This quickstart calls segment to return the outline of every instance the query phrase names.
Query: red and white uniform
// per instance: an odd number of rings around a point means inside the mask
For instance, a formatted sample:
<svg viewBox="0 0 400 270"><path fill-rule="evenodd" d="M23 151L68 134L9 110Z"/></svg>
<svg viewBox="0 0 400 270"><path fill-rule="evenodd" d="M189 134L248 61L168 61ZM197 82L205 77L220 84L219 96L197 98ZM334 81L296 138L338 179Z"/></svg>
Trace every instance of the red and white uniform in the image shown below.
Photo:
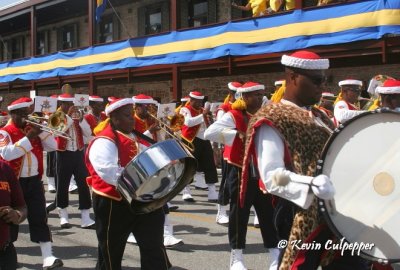
<svg viewBox="0 0 400 270"><path fill-rule="evenodd" d="M4 127L0 129L0 157L9 163L18 177L29 177L43 174L43 150L48 152L56 150L56 142L53 136L47 132L43 132L36 138L30 140L25 136L25 132L17 127L12 121Z"/></svg>
<svg viewBox="0 0 400 270"><path fill-rule="evenodd" d="M184 117L184 124L181 129L182 133L182 137L186 139L187 141L192 142L194 139L196 137L205 141L204 134L206 127L206 125L204 117L202 113L204 109L196 110L189 104L183 107L182 107L179 113L183 115Z"/></svg>
<svg viewBox="0 0 400 270"><path fill-rule="evenodd" d="M83 150L84 146L84 141L83 136L89 137L92 135L92 131L88 123L85 118L80 122L76 119L73 119L67 115L66 116L67 122L65 127L63 131L69 135L73 139L69 140L61 137L56 137L57 143L57 151L72 151Z"/></svg>
<svg viewBox="0 0 400 270"><path fill-rule="evenodd" d="M89 145L88 150L85 157L86 165L91 176L87 178L88 185L92 186L93 192L106 197L116 200L121 200L121 195L116 190L117 180L126 165L138 154L145 149L144 145L138 143L133 134L124 134L117 131L118 141L119 143L117 148L115 134L112 130L109 124ZM97 150L95 151L91 151L92 148Z"/></svg>
<svg viewBox="0 0 400 270"><path fill-rule="evenodd" d="M352 118L365 112L364 110L359 110L356 106L349 103L343 100L342 100L338 102L337 102L334 108L334 113L335 125L337 125L341 123L344 123Z"/></svg>

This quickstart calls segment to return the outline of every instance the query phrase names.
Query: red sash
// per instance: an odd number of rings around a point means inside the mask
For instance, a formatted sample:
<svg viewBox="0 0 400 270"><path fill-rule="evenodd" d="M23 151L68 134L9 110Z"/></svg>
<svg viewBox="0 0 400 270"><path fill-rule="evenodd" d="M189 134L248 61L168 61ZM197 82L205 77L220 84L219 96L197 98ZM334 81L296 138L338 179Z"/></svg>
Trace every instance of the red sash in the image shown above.
<svg viewBox="0 0 400 270"><path fill-rule="evenodd" d="M101 118L97 118L95 115L91 114L86 114L84 117L85 119L88 123L92 131L92 135L94 136L94 135L93 131L95 127L99 124L99 122L103 121L107 118L105 114L101 112L100 117Z"/></svg>
<svg viewBox="0 0 400 270"><path fill-rule="evenodd" d="M38 173L41 179L43 172L43 148L40 137L38 137L29 140L33 148L31 151L37 159L38 163ZM14 144L24 137L25 137L25 133L20 129L12 122L1 129L4 130L10 135L12 144ZM11 166L17 178L19 178L22 167L23 155L22 157L9 161L4 161Z"/></svg>
<svg viewBox="0 0 400 270"><path fill-rule="evenodd" d="M236 136L231 147L228 147L229 153L227 153L227 159L228 163L230 163L238 167L242 168L243 159L244 155L245 142L245 138L242 139L237 136ZM246 133L249 120L251 116L246 112L245 112L238 110L231 110L230 112L232 115L235 122L236 128L239 131ZM226 154L224 150L224 159Z"/></svg>

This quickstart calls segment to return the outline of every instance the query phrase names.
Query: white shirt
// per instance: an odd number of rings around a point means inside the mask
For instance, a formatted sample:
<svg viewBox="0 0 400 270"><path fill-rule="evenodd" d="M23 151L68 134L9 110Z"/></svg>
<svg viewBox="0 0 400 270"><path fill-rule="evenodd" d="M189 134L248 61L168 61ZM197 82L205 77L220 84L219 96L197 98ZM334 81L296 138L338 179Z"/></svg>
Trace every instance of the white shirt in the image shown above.
<svg viewBox="0 0 400 270"><path fill-rule="evenodd" d="M223 116L208 127L205 131L204 136L206 140L208 140L226 145L230 146L232 145L237 133L238 133L236 127L234 119L231 113L227 112L228 113L223 114Z"/></svg>
<svg viewBox="0 0 400 270"><path fill-rule="evenodd" d="M200 127L196 136L197 137L204 140L204 134L206 127L204 122L204 118L203 114L199 114L198 116L192 117L191 112L186 107L182 107L179 113L183 115L184 117L184 125L191 127L198 125L200 125Z"/></svg>
<svg viewBox="0 0 400 270"><path fill-rule="evenodd" d="M349 120L356 116L366 112L367 111L361 110L350 110L349 106L348 105L345 101L341 100L342 101L337 102L334 108L334 116L337 121L341 123L344 123Z"/></svg>
<svg viewBox="0 0 400 270"><path fill-rule="evenodd" d="M97 138L93 143L90 148L89 155L89 159L94 169L101 179L102 179L109 184L117 186L117 181L121 173L125 169L118 164L118 149L114 142L108 139L104 138ZM138 154L146 149L147 147L137 142L138 150ZM134 140L136 139L131 133L130 137Z"/></svg>
<svg viewBox="0 0 400 270"><path fill-rule="evenodd" d="M71 117L67 115L66 116L67 122L66 126L64 130L72 139L67 141L66 150L71 151L76 151L78 150L77 139L77 131L75 130L75 126L73 125L73 121ZM83 137L87 137L90 138L92 134L92 132L89 124L88 123L84 117L83 119L79 124L81 128Z"/></svg>
<svg viewBox="0 0 400 270"><path fill-rule="evenodd" d="M305 183L311 183L313 177L297 174L288 170L286 170L284 160L284 141L278 131L270 126L263 124L257 129L254 142L258 166L260 177L268 191L270 193L286 199L296 204L305 209L307 209L311 204L314 196L308 184L302 184ZM279 186L275 185L275 179L280 177L289 177L290 179L289 183L285 186ZM282 100L281 102L287 105L295 106L299 108L296 104L286 100Z"/></svg>
<svg viewBox="0 0 400 270"><path fill-rule="evenodd" d="M12 143L11 138L7 132L3 130L0 130L0 135L1 139L0 144L0 155L3 159L7 161L11 161L18 158L23 157L21 172L19 177L29 177L38 175L38 161L35 155L31 152L33 147L29 140L26 136L14 143ZM46 132L43 132L38 135L41 140L44 151L50 152L56 150L57 144L55 138L50 134Z"/></svg>

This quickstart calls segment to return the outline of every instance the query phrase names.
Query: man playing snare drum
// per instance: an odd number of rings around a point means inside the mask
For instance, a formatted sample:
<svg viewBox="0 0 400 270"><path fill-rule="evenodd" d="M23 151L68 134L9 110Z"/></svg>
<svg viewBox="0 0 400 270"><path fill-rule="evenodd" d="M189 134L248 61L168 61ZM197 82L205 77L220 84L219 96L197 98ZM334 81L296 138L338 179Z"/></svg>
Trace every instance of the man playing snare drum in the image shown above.
<svg viewBox="0 0 400 270"><path fill-rule="evenodd" d="M121 269L121 262L128 236L132 231L140 248L141 260L141 269L169 269L171 265L168 259L163 243L163 236L164 214L162 208L146 214L134 214L128 202L124 201L116 189L118 178L124 168L144 147L131 132L134 124L133 111L133 100L128 98L114 100L105 110L110 119L110 124L94 138L88 147L85 159L90 175L88 182L93 191L93 206L96 222L96 232L99 245L98 260L96 269L117 270Z"/></svg>

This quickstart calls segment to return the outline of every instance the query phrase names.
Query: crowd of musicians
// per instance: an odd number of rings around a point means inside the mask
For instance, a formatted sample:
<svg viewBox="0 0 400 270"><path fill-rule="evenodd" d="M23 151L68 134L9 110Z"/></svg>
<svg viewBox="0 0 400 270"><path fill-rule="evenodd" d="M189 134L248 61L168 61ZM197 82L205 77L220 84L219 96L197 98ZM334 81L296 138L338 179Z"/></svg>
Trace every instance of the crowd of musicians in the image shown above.
<svg viewBox="0 0 400 270"><path fill-rule="evenodd" d="M142 93L133 97L110 97L106 100L98 96L90 96L90 109L84 111L73 104L74 96L69 93L58 94L58 110L53 115L62 127L55 132L30 122L34 100L27 97L18 98L7 105L7 112L0 112L0 270L17 269L17 254L13 244L17 237L19 224L27 218L31 241L39 244L43 260L43 269L53 269L63 266L62 254L53 254L51 233L47 221L48 210L42 180L47 176L56 190L54 205L58 211L61 228L71 228L68 212L69 202L69 186L72 178L77 184L82 229L95 229L98 242L98 256L96 269L121 269L121 263L127 241L137 243L140 250L141 269L163 270L172 267L165 248L183 244L182 240L175 237L167 214L175 207L169 203L154 211L144 214L136 214L117 191L118 180L126 165L148 147L173 135L185 145L198 162L195 178L196 185L207 190L208 201L216 203L216 223L228 225L228 242L231 249L230 270L246 270L243 252L246 245L246 236L251 210L255 211L264 246L271 256L271 264L262 269L325 269L371 269L371 262L346 252L342 255L324 250L300 251L289 245L285 248L278 246L280 240L299 240L305 242L322 242L335 238L318 211L316 198L328 200L335 196L335 188L327 175L315 175L317 160L330 134L336 127L371 108L384 107L393 110L400 108L400 81L388 76L375 76L369 86L370 99L360 99L363 82L353 78L339 81L340 92L327 92L325 71L329 68L329 61L310 51L299 51L289 55L283 55L281 62L285 69L284 79L275 82L276 89L272 96L267 99L265 85L255 82L228 82L226 90L227 97L215 112L204 102L205 96L195 89L180 101L175 116L168 119L157 119L154 112L158 101ZM182 200L194 203L189 184L182 191ZM218 190L216 185L218 181L217 166L222 166L222 175ZM390 266L373 264L374 269L391 269ZM40 122L50 122L52 114ZM364 110L360 110L360 102L365 103ZM222 149L220 158L215 152ZM45 172L43 162L48 162ZM90 212L93 207L93 220Z"/></svg>

